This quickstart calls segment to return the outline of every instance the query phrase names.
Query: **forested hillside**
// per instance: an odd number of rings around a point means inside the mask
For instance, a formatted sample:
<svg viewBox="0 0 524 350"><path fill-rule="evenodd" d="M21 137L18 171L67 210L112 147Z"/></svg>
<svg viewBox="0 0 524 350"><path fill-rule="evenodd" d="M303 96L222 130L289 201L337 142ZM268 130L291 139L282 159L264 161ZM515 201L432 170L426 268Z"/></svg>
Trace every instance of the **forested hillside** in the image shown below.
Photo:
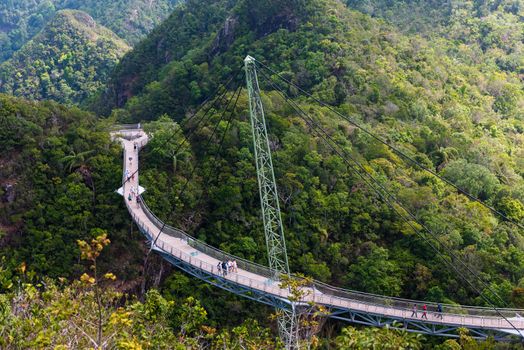
<svg viewBox="0 0 524 350"><path fill-rule="evenodd" d="M408 32L413 34L428 33L434 32L449 24L453 6L456 6L458 2L450 0L396 0L392 1L384 0L345 0L348 6L368 15L385 19L388 23L395 24L401 31Z"/></svg>
<svg viewBox="0 0 524 350"><path fill-rule="evenodd" d="M169 15L178 0L126 0L122 1L110 0L105 1L91 0L8 0L0 2L0 62L7 59L43 28L45 24L55 16L56 12L65 9L75 9L87 12L99 23L111 29L131 45L135 44L164 19Z"/></svg>
<svg viewBox="0 0 524 350"><path fill-rule="evenodd" d="M73 10L65 10L57 13L41 32L14 54L12 58L0 65L0 92L2 92L37 100L50 99L64 103L79 103L102 87L110 73L120 58L131 48L110 30L99 25L85 12Z"/></svg>
<svg viewBox="0 0 524 350"><path fill-rule="evenodd" d="M380 17L396 25L399 30L436 39L444 37L464 45L452 45L449 49L448 54L462 60L466 59L469 64L475 65L481 62L485 64L496 64L501 70L515 72L522 76L524 72L524 3L520 0L477 0L459 1L403 0L394 2L383 0L347 0L348 6L376 17Z"/></svg>
<svg viewBox="0 0 524 350"><path fill-rule="evenodd" d="M127 349L167 349L180 348L239 349L243 348L280 349L281 345L270 328L267 308L255 304L243 305L244 301L204 285L197 285L181 273L172 274L162 287L162 293L153 289L142 295L137 287L144 251L139 234L131 227L129 218L120 197L113 190L119 186L121 167L119 146L109 141L107 132L110 121L97 121L93 115L74 108L69 109L52 102L34 103L0 94L0 143L5 146L0 158L0 221L1 253L0 268L0 348L5 349L33 349L82 348L97 345ZM339 337L321 341L336 347L362 348L370 344L392 344L418 349L422 346L424 337L387 329L370 329L361 331L349 326ZM460 344L472 346L478 344L465 334Z"/></svg>
<svg viewBox="0 0 524 350"><path fill-rule="evenodd" d="M0 12L0 41L23 42L32 35L23 35L24 20L38 8L34 23L47 23L44 29L0 67L0 85L9 93L37 99L55 99L69 104L88 101L90 112L48 101L34 102L0 94L0 309L0 349L97 347L106 340L107 347L133 349L207 348L212 349L277 349L275 322L268 307L233 295L170 268L143 241L116 190L121 184L121 146L108 138L111 124L139 122L154 136L141 154L140 184L146 188L143 199L158 217L227 252L267 265L246 92L240 91L227 123L226 99L234 100L237 86L246 86L241 68L247 53L267 65L272 71L258 67L279 193L291 270L343 288L428 301L488 306L489 298L495 306L524 308L524 233L515 223L524 224L524 91L522 81L522 8L519 0L449 2L365 0L188 0L116 63L129 47L111 31L95 23L98 19L116 32L123 28L132 44L155 23L174 2L137 0L132 4L151 5L152 13L138 11L128 2L72 1L8 1L0 5L20 12ZM313 346L341 349L462 349L523 348L518 344L477 343L464 332L459 340L430 339L387 328L356 329L333 321L325 326ZM322 140L277 91L276 86L317 121L343 151L362 164L362 171L375 177L415 217L406 222L374 192L352 168ZM484 299L444 262L456 264L458 258L466 262L470 272L480 275L503 300L496 300L486 287L473 281ZM188 121L206 99L231 77L224 99L210 109L200 128ZM356 123L462 189L457 191L357 127ZM423 224L436 235L431 239L447 258L441 259L419 232ZM504 215L506 219L464 195L464 190ZM279 75L313 95L309 97L278 79ZM87 11L68 10L55 12L66 4ZM181 127L186 137L171 137Z"/></svg>
<svg viewBox="0 0 524 350"><path fill-rule="evenodd" d="M114 113L125 121L154 120L164 113L177 121L184 120L184 111L202 100L240 64L247 53L270 65L273 69L386 139L424 164L520 223L524 215L522 86L518 71L504 71L489 61L476 63L448 54L454 47L472 55L462 44L441 39L433 41L400 33L392 26L348 9L336 1L314 1L301 6L292 1L241 1L228 12L221 10L232 6L226 1L203 2L190 0L185 8L179 9L119 64L99 107L124 107ZM282 198L292 269L338 285L370 292L434 300L451 300L464 303L483 303L457 276L450 272L428 245L386 207L339 159L328 150L266 84L266 95L279 186ZM297 97L297 101L313 115L387 187L434 232L449 249L489 277L491 285L515 305L520 305L524 239L518 229L398 156L310 100ZM251 161L246 102L241 96L237 109L237 118L225 138L225 147L218 160L211 149L204 150L205 136L195 137L192 150L176 157L185 161L173 178L169 152L147 163L152 169L144 174L148 200L161 217L167 218L172 208L177 208L177 225L183 225L202 239L242 256L264 262L263 235L258 212L255 171ZM177 196L191 168L200 162L199 175L182 199ZM208 26L195 26L185 20L189 14Z"/></svg>
<svg viewBox="0 0 524 350"><path fill-rule="evenodd" d="M131 45L135 44L148 34L153 29L169 16L175 6L181 0L121 0L117 1L111 0L107 1L91 0L58 0L58 7L62 9L75 9L85 11L91 15L101 24L109 28Z"/></svg>
<svg viewBox="0 0 524 350"><path fill-rule="evenodd" d="M119 187L120 161L120 148L111 143L103 123L98 122L93 115L76 109L68 109L53 102L33 103L0 94L0 141L3 151L0 157L0 228L2 243L2 273L1 288L7 288L12 281L10 276L23 261L28 271L39 280L43 276L56 277L67 277L79 271L76 239L91 239L102 230L109 231L117 249L119 237L125 236L127 215L113 191ZM131 266L134 259L132 253L128 258ZM126 249L134 249L129 244Z"/></svg>

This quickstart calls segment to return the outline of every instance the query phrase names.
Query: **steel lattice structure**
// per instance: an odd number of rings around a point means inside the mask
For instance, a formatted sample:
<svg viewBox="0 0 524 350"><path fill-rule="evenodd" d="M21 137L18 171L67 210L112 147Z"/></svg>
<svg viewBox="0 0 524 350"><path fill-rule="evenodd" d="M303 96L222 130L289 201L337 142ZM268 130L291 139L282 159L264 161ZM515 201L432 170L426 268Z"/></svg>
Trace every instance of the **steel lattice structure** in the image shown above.
<svg viewBox="0 0 524 350"><path fill-rule="evenodd" d="M250 97L251 118L264 225L270 268L231 255L194 238L182 231L167 225L155 216L143 201L133 206L125 199L126 206L140 230L146 237L154 250L173 265L208 283L238 295L280 309L279 328L287 349L296 349L299 344L297 315L303 308L303 303L294 301L288 289L279 286L280 276L290 276L276 187L267 132L254 63L254 59L248 56L245 61L245 65ZM468 328L474 338L483 339L492 336L497 340L515 339L524 329L524 309L500 309L506 318L488 308L459 305L444 305L446 312L441 313L440 318L430 314L428 319L410 316L413 304L421 305L427 302L388 297L333 287L316 281L305 287L311 292L307 301L329 308L328 317L365 325L403 329L410 332L449 337L459 337L458 328ZM120 139L124 147L124 170L136 171L136 177L130 181L123 181L123 185L117 192L126 197L129 193L129 186L138 187L138 152L148 141L148 136L137 126L120 126L118 132L113 132L111 137ZM238 261L238 273L223 276L216 267L217 262L232 260ZM133 163L126 161L132 152L134 159Z"/></svg>
<svg viewBox="0 0 524 350"><path fill-rule="evenodd" d="M244 59L250 111L250 117L254 150L264 229L270 270L274 281L279 281L281 275L290 276L288 260L277 189L274 172L268 135L256 70L255 58L248 56ZM298 332L298 322L295 303L291 303L288 308L281 309L278 318L279 331L287 349L298 349L299 345Z"/></svg>
<svg viewBox="0 0 524 350"><path fill-rule="evenodd" d="M254 57L246 56L245 63L246 78L249 97L250 114L254 151L259 188L262 213L269 263L269 267L274 273L274 280L278 282L280 274L290 275L283 228L271 154L265 119L258 82Z"/></svg>

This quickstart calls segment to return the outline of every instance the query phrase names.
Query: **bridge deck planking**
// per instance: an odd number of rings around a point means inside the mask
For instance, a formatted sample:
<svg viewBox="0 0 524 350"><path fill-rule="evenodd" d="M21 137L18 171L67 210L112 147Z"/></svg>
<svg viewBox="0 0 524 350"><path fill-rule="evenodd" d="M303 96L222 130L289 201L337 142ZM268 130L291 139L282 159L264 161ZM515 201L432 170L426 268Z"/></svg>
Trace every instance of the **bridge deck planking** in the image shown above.
<svg viewBox="0 0 524 350"><path fill-rule="evenodd" d="M137 206L135 199L130 203L128 199L131 186L138 188L139 181L138 164L138 152L148 141L148 136L141 130L123 130L112 134L113 138L120 140L124 149L124 171L129 170L131 174L135 173L134 179L129 180L123 187L126 205L135 222L145 231L149 234L151 240L156 242L154 249L169 253L173 257L189 264L219 278L225 279L248 288L257 290L287 300L289 296L289 290L278 287L278 282L271 281L267 277L239 268L237 272L232 272L225 276L219 275L217 267L219 260L196 249L188 244L186 240L163 233L159 235L160 229L147 215L142 206ZM313 288L307 287L307 295L303 298L303 302L311 302L341 309L355 310L374 315L409 321L421 321L422 310L418 309L418 317L411 317L412 311L411 309L366 303L323 293ZM427 314L428 318L427 323L454 326L499 330L506 330L511 333L515 332L512 326L502 317L462 315L443 312L439 319L434 311L428 310ZM520 330L524 330L524 318L518 316L510 319L514 326ZM411 301L419 306L425 303L420 301ZM134 148L135 141L138 145L136 152ZM129 162L129 157L134 158Z"/></svg>

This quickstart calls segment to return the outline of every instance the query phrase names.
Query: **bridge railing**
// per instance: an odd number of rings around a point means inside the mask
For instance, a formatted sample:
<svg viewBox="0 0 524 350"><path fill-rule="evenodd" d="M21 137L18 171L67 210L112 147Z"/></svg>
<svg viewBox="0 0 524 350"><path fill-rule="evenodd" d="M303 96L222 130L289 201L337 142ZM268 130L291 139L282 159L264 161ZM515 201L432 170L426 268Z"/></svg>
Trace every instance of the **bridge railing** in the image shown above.
<svg viewBox="0 0 524 350"><path fill-rule="evenodd" d="M324 294L350 300L354 300L371 305L378 305L411 311L415 303L418 308L418 313L422 312L422 305L426 304L428 308L428 313L436 312L437 308L437 303L432 302L418 301L393 297L389 297L356 291L338 288L318 281L314 281L311 287ZM236 260L239 268L264 277L271 279L272 274L269 268L235 256L222 251L194 238L188 234L181 230L165 225L162 232L171 236L185 240L192 247L196 250L212 257L220 261L232 260ZM464 315L486 317L500 317L499 313L492 308L465 306L449 304L441 304L444 311L448 314ZM146 203L142 200L141 202L142 208L147 217L160 229L164 224L148 207ZM524 316L524 310L520 309L501 309L501 313L507 318Z"/></svg>
<svg viewBox="0 0 524 350"><path fill-rule="evenodd" d="M273 283L271 270L267 267L230 254L211 246L206 243L196 239L183 231L165 224L150 210L145 202L141 199L140 206L145 214L158 230L157 232L150 232L133 213L129 203L125 200L126 205L135 220L143 229L147 229L150 237L154 238L163 226L162 233L184 240L197 251L212 257L220 261L236 260L238 268L267 278L266 282L262 283L258 280L244 276L235 276L237 280L241 279L245 285L249 285L261 290L267 290L273 293L282 294L282 289L278 288L278 283ZM368 305L370 308L385 307L401 310L408 318L414 305L418 305L418 313L422 312L421 307L425 303L428 307L428 313L436 312L437 303L390 297L339 288L315 280L310 286L318 302L353 301ZM488 318L500 318L500 313L510 319L521 318L524 314L524 309L502 309L498 312L491 308L455 305L451 304L442 304L444 315L453 315L461 317L468 316L484 320ZM214 274L219 275L216 267L204 262L196 256L188 256L187 259L197 261L200 267L204 267ZM138 146L140 150L144 146L147 140L142 140ZM124 149L124 164L127 164L127 155ZM160 242L162 249L166 248L166 242ZM138 151L135 158L138 162ZM317 296L315 290L320 292ZM185 253L179 251L179 255Z"/></svg>
<svg viewBox="0 0 524 350"><path fill-rule="evenodd" d="M142 198L141 203L142 209L147 217L151 220L158 229L158 231L155 235L163 228L161 232L174 237L187 241L187 244L196 250L212 257L220 261L236 261L238 269L239 268L253 273L271 279L272 275L271 270L267 267L230 254L211 246L203 241L198 240L181 230L175 228L169 225L164 225L164 222L157 217L149 208Z"/></svg>
<svg viewBox="0 0 524 350"><path fill-rule="evenodd" d="M157 241L157 248L166 253L167 253L176 258L189 263L194 266L211 273L212 274L258 290L277 295L286 299L288 291L279 287L277 283L273 283L267 280L263 281L247 276L242 275L238 273L231 273L226 276L223 276L215 265L202 260L200 256L189 254L161 240ZM151 232L150 229L133 211L130 204L126 201L126 205L134 220L142 232L143 232L153 240L157 232Z"/></svg>
<svg viewBox="0 0 524 350"><path fill-rule="evenodd" d="M137 130L141 129L141 124L139 123L135 123L137 124L120 124L112 125L109 130L115 132L113 131L130 130Z"/></svg>
<svg viewBox="0 0 524 350"><path fill-rule="evenodd" d="M126 150L124 147L123 152L123 158L124 166L122 176L122 185L124 189L127 183L127 179L125 175L125 172L127 168L128 155ZM147 144L148 140L149 139L145 138L141 140L142 141L136 143L137 147L137 151L138 151L142 148ZM135 153L131 156L135 156L135 161L138 165L138 162L139 152L133 152ZM134 136L134 138L138 138L142 137L142 133L138 133L138 134ZM136 133L136 130L132 131ZM116 130L119 131L121 130ZM121 135L124 136L126 135Z"/></svg>
<svg viewBox="0 0 524 350"><path fill-rule="evenodd" d="M332 293L333 289L343 292L343 296L331 293L316 293L314 288L304 301L312 301L322 304L350 309L352 308L386 316L390 315L394 317L406 319L415 318L411 317L411 308L414 302L418 304L424 303L410 300L383 297L365 293L348 291L326 285ZM177 248L161 240L157 244L158 249L178 260L187 262L192 266L208 272L218 277L267 293L286 299L289 297L289 291L279 287L278 283L273 283L268 280L262 281L251 276L238 273L231 273L226 276L221 275L216 266L207 262L201 258L200 254L194 255ZM428 309L428 318L435 323L450 324L495 329L511 329L510 325L501 316L491 317L493 315L456 313L451 309L444 309L443 318L438 318L433 314L435 310ZM142 222L131 210L130 204L126 201L129 210L134 220L143 232L153 239L157 233L151 232L149 227ZM507 317L519 328L523 327L524 319L516 319L508 313ZM400 301L405 303L383 303L384 299ZM486 308L472 308L486 311ZM419 318L422 312L419 308ZM472 309L470 306L465 309Z"/></svg>
<svg viewBox="0 0 524 350"><path fill-rule="evenodd" d="M111 139L114 141L119 139L123 139L131 141L138 139L145 135L147 135L140 129L135 129L129 128L131 129L124 130L120 129L112 131L110 135L111 135ZM140 149L148 142L148 141L147 137L143 139L137 144L139 150ZM138 156L138 154L135 155Z"/></svg>
<svg viewBox="0 0 524 350"><path fill-rule="evenodd" d="M380 305L402 309L412 310L414 305L416 305L419 313L422 312L422 307L425 303L430 313L436 312L438 303L423 301L416 301L407 299L377 295L356 291L338 288L315 280L314 285L315 289L325 294L337 296L342 298L356 300L376 305ZM466 306L455 304L449 304L441 303L444 312L449 314L489 317L501 317L499 312L507 318L524 317L524 310L513 308L501 308L498 312L492 308L486 307Z"/></svg>

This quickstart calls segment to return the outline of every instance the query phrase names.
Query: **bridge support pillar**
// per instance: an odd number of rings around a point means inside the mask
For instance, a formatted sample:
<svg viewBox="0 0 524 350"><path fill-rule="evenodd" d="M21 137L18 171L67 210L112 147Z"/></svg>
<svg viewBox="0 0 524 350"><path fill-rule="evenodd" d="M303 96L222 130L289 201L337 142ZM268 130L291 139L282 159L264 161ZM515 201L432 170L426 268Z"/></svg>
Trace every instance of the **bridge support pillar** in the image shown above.
<svg viewBox="0 0 524 350"><path fill-rule="evenodd" d="M250 117L255 159L262 213L269 265L273 280L280 281L282 276L290 276L288 261L278 195L265 119L256 70L256 62L253 57L247 56L244 61L247 86L249 98ZM277 311L279 331L287 349L291 350L298 349L298 336L295 308L292 303L290 308Z"/></svg>

